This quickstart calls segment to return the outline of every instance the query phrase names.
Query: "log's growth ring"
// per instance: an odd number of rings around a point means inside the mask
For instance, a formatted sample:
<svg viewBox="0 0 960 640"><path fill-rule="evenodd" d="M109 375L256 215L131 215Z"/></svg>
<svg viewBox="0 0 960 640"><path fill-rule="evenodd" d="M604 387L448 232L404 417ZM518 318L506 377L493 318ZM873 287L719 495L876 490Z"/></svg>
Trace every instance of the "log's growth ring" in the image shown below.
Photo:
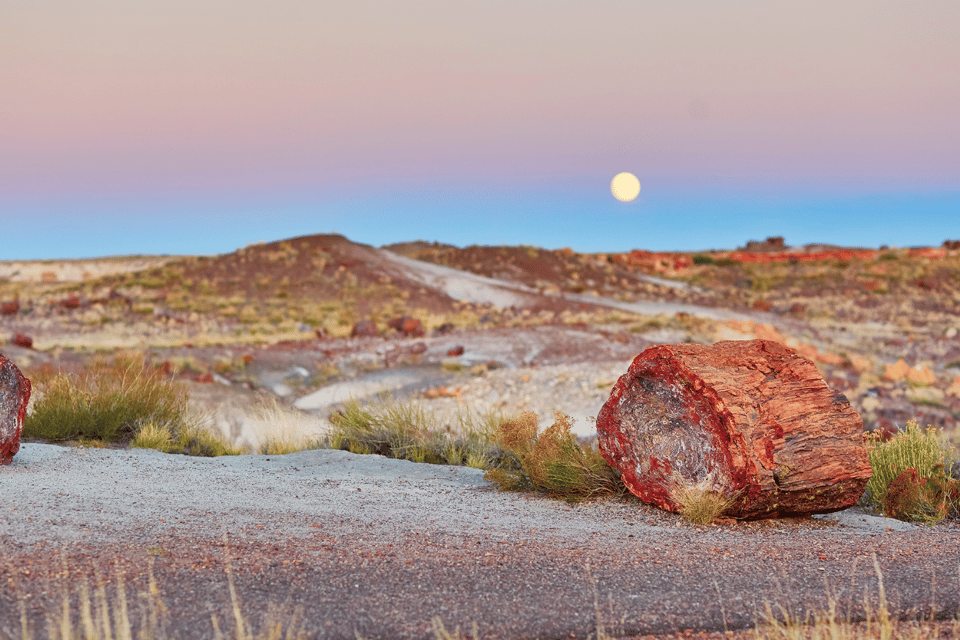
<svg viewBox="0 0 960 640"><path fill-rule="evenodd" d="M694 485L735 499L726 515L741 518L779 517L831 512L852 506L860 497L871 474L866 451L862 420L844 396L829 387L813 363L791 349L772 341L724 341L708 346L689 344L650 347L635 358L627 373L619 378L596 420L601 453L620 473L626 487L643 501L674 511L681 509L672 496L678 483Z"/></svg>

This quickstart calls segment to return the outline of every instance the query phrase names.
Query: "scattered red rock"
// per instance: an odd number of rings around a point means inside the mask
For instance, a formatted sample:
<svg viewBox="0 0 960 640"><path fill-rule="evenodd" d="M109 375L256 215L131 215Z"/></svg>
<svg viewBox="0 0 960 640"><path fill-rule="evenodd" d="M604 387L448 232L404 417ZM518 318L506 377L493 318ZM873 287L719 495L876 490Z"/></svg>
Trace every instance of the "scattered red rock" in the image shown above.
<svg viewBox="0 0 960 640"><path fill-rule="evenodd" d="M772 308L772 304L768 301L763 299L758 299L753 303L752 308L755 310L763 312L770 312Z"/></svg>
<svg viewBox="0 0 960 640"><path fill-rule="evenodd" d="M812 262L826 260L837 260L841 261L864 260L872 259L878 256L880 252L876 250L839 249L831 250L810 250L801 249L794 250L771 252L734 251L723 253L718 253L717 257L744 263L767 263L793 261L798 262Z"/></svg>
<svg viewBox="0 0 960 640"><path fill-rule="evenodd" d="M208 372L199 375L194 378L195 381L199 383L213 383L214 381L213 375Z"/></svg>
<svg viewBox="0 0 960 640"><path fill-rule="evenodd" d="M774 341L783 344L785 339L772 325L764 323L760 323L753 326L752 330L758 339Z"/></svg>
<svg viewBox="0 0 960 640"><path fill-rule="evenodd" d="M408 350L412 355L417 355L425 353L428 349L427 345L423 342L417 342L410 346Z"/></svg>
<svg viewBox="0 0 960 640"><path fill-rule="evenodd" d="M423 394L424 398L429 399L434 399L443 397L462 398L462 389L460 388L449 389L443 385L439 387L427 389Z"/></svg>
<svg viewBox="0 0 960 640"><path fill-rule="evenodd" d="M692 257L686 254L655 252L636 249L626 253L612 254L606 257L612 263L643 271L665 274L691 266L693 262Z"/></svg>
<svg viewBox="0 0 960 640"><path fill-rule="evenodd" d="M29 349L33 349L33 339L29 336L22 334L18 333L14 333L10 339L10 343L16 346Z"/></svg>
<svg viewBox="0 0 960 640"><path fill-rule="evenodd" d="M849 358L850 365L857 371L861 373L867 372L873 370L873 365L870 360L864 357L856 355L850 355Z"/></svg>
<svg viewBox="0 0 960 640"><path fill-rule="evenodd" d="M387 326L394 329L406 337L423 337L425 334L421 320L407 316L397 317L387 322Z"/></svg>
<svg viewBox="0 0 960 640"><path fill-rule="evenodd" d="M950 395L956 397L960 397L960 376L955 376L954 380L949 387L945 391L946 395Z"/></svg>
<svg viewBox="0 0 960 640"><path fill-rule="evenodd" d="M0 306L0 315L7 316L15 315L19 312L20 308L19 300L15 300L13 301L3 302Z"/></svg>
<svg viewBox="0 0 960 640"><path fill-rule="evenodd" d="M927 366L918 364L908 370L906 376L908 381L917 385L931 385L936 382L936 378L932 371Z"/></svg>
<svg viewBox="0 0 960 640"><path fill-rule="evenodd" d="M935 247L916 247L908 250L908 255L911 257L918 257L932 259L940 259L946 257L946 248L942 247L939 248Z"/></svg>
<svg viewBox="0 0 960 640"><path fill-rule="evenodd" d="M161 375L168 376L172 374L172 363L168 360L164 360L158 367L158 371Z"/></svg>
<svg viewBox="0 0 960 640"><path fill-rule="evenodd" d="M25 378L17 366L0 353L0 465L10 464L12 459L19 450L23 421L31 392L31 383L29 379Z"/></svg>
<svg viewBox="0 0 960 640"><path fill-rule="evenodd" d="M70 310L77 309L81 306L82 303L80 297L74 295L64 299L59 302L59 307Z"/></svg>
<svg viewBox="0 0 960 640"><path fill-rule="evenodd" d="M354 324L351 330L350 338L367 337L376 337L379 332L376 323L371 320L363 320Z"/></svg>
<svg viewBox="0 0 960 640"><path fill-rule="evenodd" d="M827 387L813 363L786 347L772 341L723 341L710 346L691 344L654 346L637 356L626 374L620 377L596 420L601 453L619 472L628 489L642 500L675 512L682 508L674 496L679 483L698 486L734 498L725 515L740 518L769 518L836 511L853 505L860 498L871 472L866 453L862 421L844 396Z"/></svg>
<svg viewBox="0 0 960 640"><path fill-rule="evenodd" d="M465 348L461 345L459 345L453 348L452 348L447 351L447 356L452 357L460 356L464 354Z"/></svg>
<svg viewBox="0 0 960 640"><path fill-rule="evenodd" d="M843 364L844 360L841 356L834 354L818 352L817 353L815 358L817 362L820 362L826 364L838 366Z"/></svg>
<svg viewBox="0 0 960 640"><path fill-rule="evenodd" d="M885 364L884 378L890 381L896 381L905 377L910 371L910 367L903 359L899 359L894 365Z"/></svg>

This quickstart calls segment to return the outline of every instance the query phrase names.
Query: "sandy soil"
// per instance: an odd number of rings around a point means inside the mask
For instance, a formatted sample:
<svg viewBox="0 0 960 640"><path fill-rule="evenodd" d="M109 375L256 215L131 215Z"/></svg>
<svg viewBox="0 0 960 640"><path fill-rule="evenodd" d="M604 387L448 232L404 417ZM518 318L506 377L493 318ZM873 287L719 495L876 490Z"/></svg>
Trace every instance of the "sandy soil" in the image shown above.
<svg viewBox="0 0 960 640"><path fill-rule="evenodd" d="M956 610L960 602L958 530L946 524L928 529L850 511L830 517L697 527L630 499L569 504L539 496L496 492L475 469L420 464L327 450L282 455L203 459L139 450L80 449L27 443L12 465L0 470L0 493L17 511L7 511L0 532L5 590L0 593L0 630L18 625L17 593L23 594L32 616L55 607L65 580L115 581L114 568L122 569L132 590L142 589L150 560L169 614L167 623L179 638L210 638L209 615L227 613L226 562L233 567L241 601L253 620L273 602L305 607L305 630L324 638L431 638L430 621L438 615L450 629L477 621L484 638L585 637L595 633L598 615L615 634L665 633L677 629L720 631L753 625L769 601L801 610L826 606L826 586L856 616L865 595L876 603L875 553L882 569L888 598L898 613Z"/></svg>

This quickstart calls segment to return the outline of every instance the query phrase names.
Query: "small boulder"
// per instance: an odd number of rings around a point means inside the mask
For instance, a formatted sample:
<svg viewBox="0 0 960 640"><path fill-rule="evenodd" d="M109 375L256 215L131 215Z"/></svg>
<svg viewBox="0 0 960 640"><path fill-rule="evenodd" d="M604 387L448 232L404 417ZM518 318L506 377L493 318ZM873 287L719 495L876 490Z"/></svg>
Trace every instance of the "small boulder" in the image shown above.
<svg viewBox="0 0 960 640"><path fill-rule="evenodd" d="M363 320L354 324L351 330L350 338L367 337L376 337L378 334L377 324L371 320Z"/></svg>
<svg viewBox="0 0 960 640"><path fill-rule="evenodd" d="M33 349L33 339L29 336L22 334L18 333L14 333L10 340L10 343L16 346L29 349Z"/></svg>
<svg viewBox="0 0 960 640"><path fill-rule="evenodd" d="M0 303L0 315L7 316L15 315L19 312L20 308L19 300L14 300Z"/></svg>
<svg viewBox="0 0 960 640"><path fill-rule="evenodd" d="M423 337L425 334L421 320L407 316L403 316L392 319L387 323L389 327L394 329L406 337Z"/></svg>
<svg viewBox="0 0 960 640"><path fill-rule="evenodd" d="M15 454L19 451L23 422L31 391L31 384L29 379L25 378L16 365L0 354L0 465L10 464Z"/></svg>
<svg viewBox="0 0 960 640"><path fill-rule="evenodd" d="M907 372L906 376L909 382L919 385L931 385L936 382L936 378L932 371L927 366L918 364L913 367Z"/></svg>
<svg viewBox="0 0 960 640"><path fill-rule="evenodd" d="M451 357L455 357L463 355L465 351L465 349L461 344L452 348L447 351L447 356Z"/></svg>
<svg viewBox="0 0 960 640"><path fill-rule="evenodd" d="M911 368L903 359L899 359L895 364L889 365L891 364L884 365L885 369L883 377L890 381L896 381L902 379L909 373Z"/></svg>
<svg viewBox="0 0 960 640"><path fill-rule="evenodd" d="M60 301L59 304L62 308L70 310L78 309L82 306L82 302L79 296L73 295Z"/></svg>
<svg viewBox="0 0 960 640"><path fill-rule="evenodd" d="M440 335L444 335L449 333L455 330L455 326L451 323L443 323L438 327L434 330L435 334Z"/></svg>

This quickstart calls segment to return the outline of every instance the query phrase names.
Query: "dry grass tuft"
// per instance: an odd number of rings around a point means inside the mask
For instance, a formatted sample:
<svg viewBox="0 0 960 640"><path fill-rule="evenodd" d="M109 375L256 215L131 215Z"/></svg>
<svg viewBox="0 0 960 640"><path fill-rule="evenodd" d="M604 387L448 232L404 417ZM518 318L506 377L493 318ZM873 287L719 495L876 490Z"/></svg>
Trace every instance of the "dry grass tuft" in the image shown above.
<svg viewBox="0 0 960 640"><path fill-rule="evenodd" d="M683 517L691 523L697 525L709 525L716 521L733 503L736 497L729 497L714 489L713 479L709 477L696 484L692 484L677 474L674 478L674 487L671 493L672 499L681 507L680 512Z"/></svg>
<svg viewBox="0 0 960 640"><path fill-rule="evenodd" d="M260 439L258 446L258 453L268 455L278 455L311 449L321 448L326 429L322 421L297 410L280 405L276 400L271 398L255 410L253 416L257 435Z"/></svg>
<svg viewBox="0 0 960 640"><path fill-rule="evenodd" d="M485 477L499 485L504 490L524 490L535 489L544 491L553 497L576 500L600 496L621 496L626 490L616 472L609 466L597 450L590 448L582 449L570 432L571 422L569 416L556 411L554 423L538 436L536 413L524 412L518 418L501 422L498 432L500 445L511 454L498 467L487 472Z"/></svg>

